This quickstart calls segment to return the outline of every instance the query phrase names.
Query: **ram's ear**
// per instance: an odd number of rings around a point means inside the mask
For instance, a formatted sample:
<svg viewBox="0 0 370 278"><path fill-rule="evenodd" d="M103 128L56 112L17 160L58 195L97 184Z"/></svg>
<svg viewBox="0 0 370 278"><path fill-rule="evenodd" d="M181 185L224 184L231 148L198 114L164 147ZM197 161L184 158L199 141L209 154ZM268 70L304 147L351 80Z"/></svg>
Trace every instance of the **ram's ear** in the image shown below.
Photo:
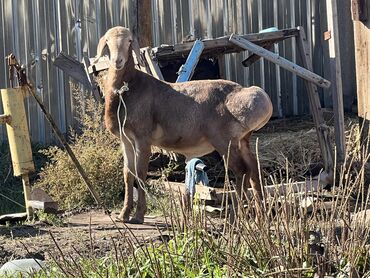
<svg viewBox="0 0 370 278"><path fill-rule="evenodd" d="M97 48L97 54L95 58L94 63L96 63L103 54L104 50L107 45L107 42L105 34L104 36L100 38Z"/></svg>
<svg viewBox="0 0 370 278"><path fill-rule="evenodd" d="M145 65L145 64L141 56L139 44L137 38L133 38L132 42L131 43L132 50L134 51L136 57L139 64L139 65L144 67Z"/></svg>

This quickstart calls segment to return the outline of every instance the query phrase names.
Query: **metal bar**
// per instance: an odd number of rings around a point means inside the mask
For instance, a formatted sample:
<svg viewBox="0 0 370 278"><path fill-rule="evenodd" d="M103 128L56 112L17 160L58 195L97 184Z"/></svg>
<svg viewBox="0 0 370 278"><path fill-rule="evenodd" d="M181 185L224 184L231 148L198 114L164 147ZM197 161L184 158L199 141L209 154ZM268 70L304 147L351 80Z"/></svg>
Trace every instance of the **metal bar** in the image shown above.
<svg viewBox="0 0 370 278"><path fill-rule="evenodd" d="M176 81L176 83L189 81L191 78L194 72L194 70L196 66L197 65L201 55L204 48L204 44L201 40L196 40L194 43L193 47L184 65L181 66L179 70L179 75Z"/></svg>
<svg viewBox="0 0 370 278"><path fill-rule="evenodd" d="M297 65L282 57L277 54L267 50L239 36L232 34L230 37L230 41L235 44L258 55L284 68L289 71L290 71L307 80L321 87L325 88L329 88L331 84L329 81L316 74L315 73Z"/></svg>
<svg viewBox="0 0 370 278"><path fill-rule="evenodd" d="M26 211L27 215L27 219L29 220L33 218L33 210L32 205L29 201L31 200L31 187L28 174L22 174L21 176L22 180L24 195L25 199Z"/></svg>

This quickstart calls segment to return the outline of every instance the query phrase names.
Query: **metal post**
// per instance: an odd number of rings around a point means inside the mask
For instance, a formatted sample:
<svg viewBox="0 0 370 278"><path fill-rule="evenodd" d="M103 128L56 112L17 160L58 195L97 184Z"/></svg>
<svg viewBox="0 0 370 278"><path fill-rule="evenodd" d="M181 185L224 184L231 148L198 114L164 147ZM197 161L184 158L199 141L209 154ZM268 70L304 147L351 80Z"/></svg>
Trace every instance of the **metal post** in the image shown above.
<svg viewBox="0 0 370 278"><path fill-rule="evenodd" d="M26 210L27 215L27 219L32 219L33 217L33 210L32 206L29 201L31 200L31 187L28 174L22 174L21 178L22 178L23 189L24 193Z"/></svg>

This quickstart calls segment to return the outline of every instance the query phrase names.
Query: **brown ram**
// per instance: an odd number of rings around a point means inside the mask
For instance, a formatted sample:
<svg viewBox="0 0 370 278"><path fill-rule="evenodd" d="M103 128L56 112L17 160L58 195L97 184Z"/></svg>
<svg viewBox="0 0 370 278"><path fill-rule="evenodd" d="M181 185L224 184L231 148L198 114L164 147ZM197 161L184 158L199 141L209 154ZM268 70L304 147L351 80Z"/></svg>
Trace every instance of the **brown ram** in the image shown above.
<svg viewBox="0 0 370 278"><path fill-rule="evenodd" d="M261 196L261 186L259 182L256 158L250 150L249 141L251 134L265 125L272 115L272 104L267 94L259 87L244 88L236 83L224 80L211 80L193 81L182 83L170 83L161 81L135 68L132 51L135 52L138 62L142 64L139 46L136 40L128 29L123 27L115 27L108 30L99 42L96 60L102 55L105 47L109 47L110 57L110 66L105 84L105 120L106 128L121 139L124 151L124 173L125 191L124 206L118 218L122 222L143 223L147 207L145 193L142 187L138 187L138 202L135 216L130 220L130 213L133 207L133 185L135 177L141 181L145 181L147 173L149 160L152 145L184 155L187 160L207 154L215 150L222 155L228 156L229 167L237 178L236 189L240 197L242 189L252 186L257 196ZM119 117L117 112L121 101L121 107Z"/></svg>

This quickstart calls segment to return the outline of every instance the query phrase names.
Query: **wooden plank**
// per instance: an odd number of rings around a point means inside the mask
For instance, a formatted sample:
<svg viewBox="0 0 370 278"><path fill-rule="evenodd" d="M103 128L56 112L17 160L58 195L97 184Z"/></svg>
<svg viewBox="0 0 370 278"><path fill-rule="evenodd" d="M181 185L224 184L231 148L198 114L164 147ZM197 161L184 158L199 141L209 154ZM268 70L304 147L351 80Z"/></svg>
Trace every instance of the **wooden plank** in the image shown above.
<svg viewBox="0 0 370 278"><path fill-rule="evenodd" d="M58 204L55 202L49 202L43 201L31 200L27 202L29 203L29 204L33 209L37 209L42 210L47 213L57 213L58 209Z"/></svg>
<svg viewBox="0 0 370 278"><path fill-rule="evenodd" d="M307 88L310 107L316 129L317 134L322 156L324 163L324 168L327 173L333 173L334 163L331 143L328 136L328 129L323 117L320 100L318 94L317 88L312 82L305 82ZM308 43L304 29L300 26L300 35L298 39L298 44L300 52L302 58L303 66L309 70L313 69L312 63L312 59Z"/></svg>
<svg viewBox="0 0 370 278"><path fill-rule="evenodd" d="M369 64L370 56L370 50L368 46L368 43L370 39L370 23L364 24L358 21L354 21L355 41L356 68L357 76L357 90L358 112L358 116L363 119L366 119L370 121L370 84L369 80L370 70Z"/></svg>
<svg viewBox="0 0 370 278"><path fill-rule="evenodd" d="M18 213L3 215L0 216L0 224L6 224L6 222L20 221L28 219L27 218L27 213L25 212L23 213Z"/></svg>
<svg viewBox="0 0 370 278"><path fill-rule="evenodd" d="M235 44L260 56L271 62L275 63L289 71L290 71L307 80L321 87L326 88L330 88L330 81L329 81L314 73L289 61L286 59L259 46L239 36L233 34L230 37L230 41Z"/></svg>
<svg viewBox="0 0 370 278"><path fill-rule="evenodd" d="M100 102L98 103L103 103L103 99L98 86L95 81L93 74L89 73L90 61L86 56L83 56L83 61L84 69L86 73L86 75L91 85L91 89L94 97L96 101Z"/></svg>
<svg viewBox="0 0 370 278"><path fill-rule="evenodd" d="M191 78L194 72L194 70L197 65L204 47L203 41L197 40L194 43L193 47L184 65L181 66L179 70L179 75L176 81L176 83L189 81Z"/></svg>
<svg viewBox="0 0 370 278"><path fill-rule="evenodd" d="M94 73L108 69L110 65L109 58L108 56L104 56L98 59L100 60L96 63L94 63L89 66L88 71L89 74ZM92 62L91 61L91 57L90 60L91 64Z"/></svg>
<svg viewBox="0 0 370 278"><path fill-rule="evenodd" d="M316 179L311 181L296 182L265 186L263 189L264 191L265 198L270 198L286 196L290 194L296 194L310 192L318 192L324 189L327 184L325 181L320 181ZM215 192L209 191L213 193L206 196L206 192L203 188L199 198L203 200L215 200L219 203L222 203L226 196L229 200L233 199L236 200L237 198L235 190L226 191L217 188L212 190ZM247 198L253 198L254 194L252 188L248 188L247 193L246 191Z"/></svg>
<svg viewBox="0 0 370 278"><path fill-rule="evenodd" d="M363 131L361 135L362 149L364 153L368 152L368 144L370 136L370 89L370 81L369 77L370 73L370 69L369 65L370 55L369 43L370 39L370 22L368 21L364 23L360 21L354 21L355 56L356 66L356 74L357 94L358 114L360 121L360 127L363 127ZM365 167L365 176L370 177L370 162L367 162L367 167ZM370 9L370 1L367 1L366 9Z"/></svg>
<svg viewBox="0 0 370 278"><path fill-rule="evenodd" d="M330 64L331 80L333 81L331 89L333 102L334 117L335 135L336 149L339 160L342 161L344 160L345 150L345 137L344 116L343 93L342 70L340 45L339 36L338 15L338 11L337 0L326 0L328 28L331 35L331 39L329 39L329 48Z"/></svg>
<svg viewBox="0 0 370 278"><path fill-rule="evenodd" d="M249 67L260 59L262 57L255 54L253 54L248 57L248 58L241 62L244 67ZM263 44L260 46L272 52L274 43L270 43L268 42Z"/></svg>
<svg viewBox="0 0 370 278"><path fill-rule="evenodd" d="M160 80L164 80L164 78L160 69L157 62L153 60L150 54L150 48L147 48L143 50L145 59L148 64L150 70L152 75L156 78Z"/></svg>
<svg viewBox="0 0 370 278"><path fill-rule="evenodd" d="M289 194L295 194L309 192L317 192L324 189L331 181L331 175L326 173L320 173L322 174L310 180L299 182L295 182L271 185L266 186L263 188L265 197L285 196ZM226 192L224 188L218 188L208 187L200 184L196 184L196 189L195 191L199 199L204 200L210 201L214 201L217 203L221 203L226 197L230 199L236 199L236 190L227 190ZM186 188L184 183L174 182L168 182L165 186L167 190L172 190L181 194L186 194ZM248 198L253 198L253 188L248 188L246 193Z"/></svg>
<svg viewBox="0 0 370 278"><path fill-rule="evenodd" d="M225 36L214 39L206 39L201 41L204 43L204 49L201 57L208 56L216 56L222 53L228 53L239 52L244 51L244 49L235 45L229 41L229 36ZM188 55L192 48L194 42L185 42L185 43L174 45L157 47L153 49L153 54L155 58L159 61L169 60L181 58ZM264 43L267 41L278 41L297 36L299 32L297 28L292 28L290 29L285 29L273 32L265 33L257 33L249 34L241 36L241 37L259 45Z"/></svg>
<svg viewBox="0 0 370 278"><path fill-rule="evenodd" d="M60 69L65 73L74 79L90 89L91 89L91 84L87 76L84 65L69 55L63 52L59 52L61 53L55 58L54 65Z"/></svg>

